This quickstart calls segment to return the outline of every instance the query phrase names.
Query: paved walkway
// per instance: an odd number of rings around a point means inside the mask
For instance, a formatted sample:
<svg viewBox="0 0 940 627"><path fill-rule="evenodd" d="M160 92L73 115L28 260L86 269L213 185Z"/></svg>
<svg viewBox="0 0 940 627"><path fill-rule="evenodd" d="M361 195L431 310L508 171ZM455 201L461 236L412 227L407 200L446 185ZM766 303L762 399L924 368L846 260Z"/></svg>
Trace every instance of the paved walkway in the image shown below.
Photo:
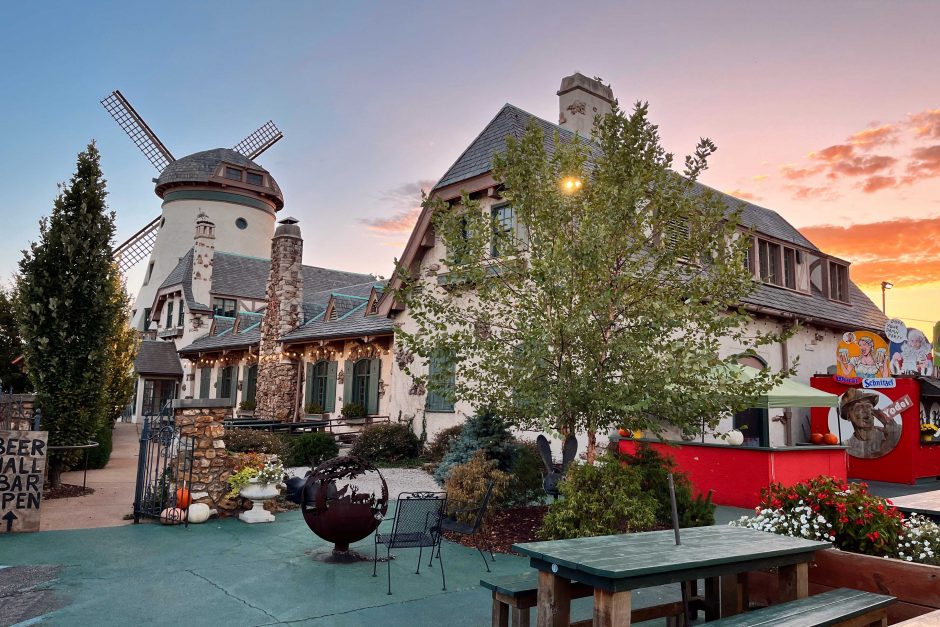
<svg viewBox="0 0 940 627"><path fill-rule="evenodd" d="M95 489L94 494L79 497L49 500L43 500L40 527L42 531L108 527L131 524L122 517L133 512L133 506L139 445L137 425L130 423L118 423L113 433L113 448L109 463L104 469L88 471L87 486ZM62 479L63 483L82 485L83 470L63 473Z"/></svg>

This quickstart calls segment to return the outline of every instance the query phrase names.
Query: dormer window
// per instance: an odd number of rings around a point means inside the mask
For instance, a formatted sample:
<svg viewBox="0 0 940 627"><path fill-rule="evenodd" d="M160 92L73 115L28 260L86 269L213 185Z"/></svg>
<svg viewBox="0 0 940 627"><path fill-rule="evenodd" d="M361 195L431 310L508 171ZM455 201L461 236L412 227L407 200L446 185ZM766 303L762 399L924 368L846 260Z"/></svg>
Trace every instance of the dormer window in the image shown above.
<svg viewBox="0 0 940 627"><path fill-rule="evenodd" d="M248 171L246 174L246 183L257 186L263 186L264 182L264 178L262 174Z"/></svg>
<svg viewBox="0 0 940 627"><path fill-rule="evenodd" d="M224 177L231 180L238 181L242 181L242 170L229 166L225 166L224 171Z"/></svg>
<svg viewBox="0 0 940 627"><path fill-rule="evenodd" d="M830 299L846 303L849 303L848 282L848 268L846 265L830 261L829 266Z"/></svg>

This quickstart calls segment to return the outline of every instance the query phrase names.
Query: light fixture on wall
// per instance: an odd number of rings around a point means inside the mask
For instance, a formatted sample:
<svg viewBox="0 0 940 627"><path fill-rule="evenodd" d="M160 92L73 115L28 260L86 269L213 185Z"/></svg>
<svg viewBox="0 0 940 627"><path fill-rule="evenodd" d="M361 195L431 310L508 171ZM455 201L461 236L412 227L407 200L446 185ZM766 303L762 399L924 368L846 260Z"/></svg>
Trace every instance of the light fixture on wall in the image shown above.
<svg viewBox="0 0 940 627"><path fill-rule="evenodd" d="M882 306L883 314L887 315L886 314L886 291L894 287L893 283L888 281L881 281L882 295Z"/></svg>

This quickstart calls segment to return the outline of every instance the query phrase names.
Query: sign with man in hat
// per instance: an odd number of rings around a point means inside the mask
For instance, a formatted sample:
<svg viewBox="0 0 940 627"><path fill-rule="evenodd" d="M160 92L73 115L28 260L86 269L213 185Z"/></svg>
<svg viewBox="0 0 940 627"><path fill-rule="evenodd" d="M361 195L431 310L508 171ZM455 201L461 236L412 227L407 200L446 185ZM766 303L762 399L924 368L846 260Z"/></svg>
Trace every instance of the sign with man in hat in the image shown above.
<svg viewBox="0 0 940 627"><path fill-rule="evenodd" d="M840 399L839 414L842 419L848 421L852 424L854 431L851 437L843 440L849 455L859 458L871 459L881 457L892 451L898 444L902 430L899 408L886 397L878 393L852 387L844 393ZM884 409L877 407L882 399L891 406ZM876 426L876 420L880 425Z"/></svg>

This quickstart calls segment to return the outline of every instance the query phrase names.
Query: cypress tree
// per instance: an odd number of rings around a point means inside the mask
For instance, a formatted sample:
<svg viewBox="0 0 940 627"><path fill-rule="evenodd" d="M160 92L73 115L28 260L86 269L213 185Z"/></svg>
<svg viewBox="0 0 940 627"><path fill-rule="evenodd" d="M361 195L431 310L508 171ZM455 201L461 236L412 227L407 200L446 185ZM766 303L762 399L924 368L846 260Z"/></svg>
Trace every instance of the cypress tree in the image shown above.
<svg viewBox="0 0 940 627"><path fill-rule="evenodd" d="M61 186L51 215L40 220L40 239L23 252L17 294L17 310L28 376L37 396L37 402L42 411L42 429L48 431L50 446L87 444L105 418L108 404L106 389L117 321L124 323L126 304L118 270L112 256L114 214L106 209L106 182L101 172L99 153L93 141L78 155L76 171L68 183ZM78 451L63 451L50 456L49 477L54 486L58 484L61 471L82 458Z"/></svg>

